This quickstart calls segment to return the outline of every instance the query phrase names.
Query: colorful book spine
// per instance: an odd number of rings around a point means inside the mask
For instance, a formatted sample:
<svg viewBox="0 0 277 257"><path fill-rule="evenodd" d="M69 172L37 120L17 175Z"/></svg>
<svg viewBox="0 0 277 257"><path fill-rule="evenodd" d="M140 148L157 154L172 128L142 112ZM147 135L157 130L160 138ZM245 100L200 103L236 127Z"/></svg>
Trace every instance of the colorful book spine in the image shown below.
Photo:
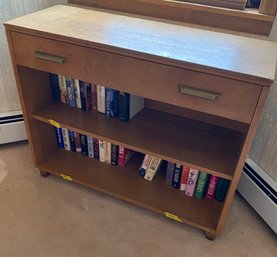
<svg viewBox="0 0 277 257"><path fill-rule="evenodd" d="M94 157L95 159L99 160L99 140L97 138L93 138L93 143Z"/></svg>
<svg viewBox="0 0 277 257"><path fill-rule="evenodd" d="M113 118L118 116L118 91L111 88L106 87L106 113L107 117L109 117Z"/></svg>
<svg viewBox="0 0 277 257"><path fill-rule="evenodd" d="M206 198L210 199L210 200L214 199L214 197L218 181L219 177L212 175L211 175L209 180L206 194Z"/></svg>
<svg viewBox="0 0 277 257"><path fill-rule="evenodd" d="M86 111L88 111L92 110L92 95L91 88L91 84L87 82L85 82L85 86L86 94L85 96L86 100Z"/></svg>
<svg viewBox="0 0 277 257"><path fill-rule="evenodd" d="M106 113L106 108L105 91L105 86L103 86L97 85L97 111L101 113Z"/></svg>
<svg viewBox="0 0 277 257"><path fill-rule="evenodd" d="M119 146L114 144L111 144L111 164L115 166L119 165L118 164L118 160Z"/></svg>
<svg viewBox="0 0 277 257"><path fill-rule="evenodd" d="M94 158L94 154L93 143L93 138L89 136L87 136L88 151L88 155L90 158Z"/></svg>
<svg viewBox="0 0 277 257"><path fill-rule="evenodd" d="M66 77L66 86L67 90L68 102L69 106L74 107L76 107L76 99L74 89L74 80L70 78Z"/></svg>
<svg viewBox="0 0 277 257"><path fill-rule="evenodd" d="M182 174L180 184L180 189L181 191L185 191L187 186L188 180L190 169L189 167L183 167L182 172Z"/></svg>
<svg viewBox="0 0 277 257"><path fill-rule="evenodd" d="M97 111L97 86L95 84L91 84L91 88L92 100L92 109L93 111Z"/></svg>
<svg viewBox="0 0 277 257"><path fill-rule="evenodd" d="M62 128L56 128L57 145L61 148L64 148L63 136L62 132Z"/></svg>
<svg viewBox="0 0 277 257"><path fill-rule="evenodd" d="M80 138L80 134L76 132L74 132L75 139L76 151L77 152L81 152L81 145Z"/></svg>
<svg viewBox="0 0 277 257"><path fill-rule="evenodd" d="M76 152L76 151L75 136L74 131L68 130L69 137L70 143L70 147L72 152Z"/></svg>
<svg viewBox="0 0 277 257"><path fill-rule="evenodd" d="M71 149L70 145L70 141L68 131L66 128L62 128L62 132L64 145L64 149L70 151Z"/></svg>
<svg viewBox="0 0 277 257"><path fill-rule="evenodd" d="M74 79L74 92L76 101L76 105L78 109L79 107L81 110L82 105L81 107L81 101L80 86L79 81L78 79Z"/></svg>
<svg viewBox="0 0 277 257"><path fill-rule="evenodd" d="M105 142L105 162L109 164L111 164L111 143L106 141Z"/></svg>
<svg viewBox="0 0 277 257"><path fill-rule="evenodd" d="M104 140L100 140L99 138L99 159L101 162L105 162L105 145L106 145Z"/></svg>
<svg viewBox="0 0 277 257"><path fill-rule="evenodd" d="M174 164L174 172L173 176L172 185L174 188L179 189L180 187L181 176L182 170L182 166L179 164Z"/></svg>
<svg viewBox="0 0 277 257"><path fill-rule="evenodd" d="M59 101L61 100L59 84L58 75L51 73L49 73L50 85L51 85L52 95L54 100Z"/></svg>
<svg viewBox="0 0 277 257"><path fill-rule="evenodd" d="M150 165L152 161L153 157L152 155L146 154L145 153L144 159L141 166L138 171L138 175L142 177L145 177L146 172Z"/></svg>
<svg viewBox="0 0 277 257"><path fill-rule="evenodd" d="M200 198L200 199L204 197L206 192L207 187L209 179L209 174L206 173L201 171L199 173L196 189L195 192L195 197Z"/></svg>
<svg viewBox="0 0 277 257"><path fill-rule="evenodd" d="M192 197L194 194L197 182L197 180L199 172L197 169L190 168L188 179L188 181L185 193L186 195Z"/></svg>
<svg viewBox="0 0 277 257"><path fill-rule="evenodd" d="M230 182L229 180L223 178L219 178L217 185L217 186L214 198L218 201L224 201L225 199L226 194L228 190Z"/></svg>
<svg viewBox="0 0 277 257"><path fill-rule="evenodd" d="M80 80L79 82L80 90L80 96L81 104L81 108L83 111L87 111L86 96L86 91L85 82Z"/></svg>
<svg viewBox="0 0 277 257"><path fill-rule="evenodd" d="M172 183L174 172L174 168L175 164L173 162L169 162L169 160L167 164L166 175L166 184L172 185Z"/></svg>
<svg viewBox="0 0 277 257"><path fill-rule="evenodd" d="M128 161L131 157L133 153L133 151L125 147L119 146L118 164L119 167L125 167Z"/></svg>
<svg viewBox="0 0 277 257"><path fill-rule="evenodd" d="M144 178L145 179L149 181L152 181L154 177L159 169L160 166L162 162L162 159L157 157L153 157L151 162L147 170L146 171Z"/></svg>
<svg viewBox="0 0 277 257"><path fill-rule="evenodd" d="M81 154L85 156L88 156L88 148L87 141L87 137L86 135L80 134L81 151Z"/></svg>
<svg viewBox="0 0 277 257"><path fill-rule="evenodd" d="M60 92L61 102L64 103L68 103L67 98L67 92L66 83L65 76L62 75L58 75L59 86Z"/></svg>

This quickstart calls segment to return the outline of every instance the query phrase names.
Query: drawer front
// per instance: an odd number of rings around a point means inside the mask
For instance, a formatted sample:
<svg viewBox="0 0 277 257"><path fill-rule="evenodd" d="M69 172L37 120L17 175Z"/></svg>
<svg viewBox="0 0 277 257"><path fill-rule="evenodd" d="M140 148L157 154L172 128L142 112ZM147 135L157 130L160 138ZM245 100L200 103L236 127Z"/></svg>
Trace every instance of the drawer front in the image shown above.
<svg viewBox="0 0 277 257"><path fill-rule="evenodd" d="M198 72L183 69L112 53L48 39L12 32L12 39L16 63L20 65L67 76L111 87L120 90L143 96L155 100L186 108L248 123L251 122L262 87L248 83L243 82Z"/></svg>

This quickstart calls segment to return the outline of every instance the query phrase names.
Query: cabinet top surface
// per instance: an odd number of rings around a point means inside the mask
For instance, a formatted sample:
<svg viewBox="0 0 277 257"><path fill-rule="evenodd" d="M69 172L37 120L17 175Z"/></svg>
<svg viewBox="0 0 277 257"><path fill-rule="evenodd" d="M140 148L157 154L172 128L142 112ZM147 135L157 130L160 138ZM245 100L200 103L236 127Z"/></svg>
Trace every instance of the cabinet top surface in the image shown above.
<svg viewBox="0 0 277 257"><path fill-rule="evenodd" d="M24 33L47 37L63 41L75 43L105 50L116 52L159 62L161 61L206 72L211 72L221 75L225 75L252 82L269 85L274 78L276 65L277 53L277 44L272 42L255 39L239 36L187 27L138 18L64 5L58 5L38 12L21 17L5 23L10 30L20 31Z"/></svg>

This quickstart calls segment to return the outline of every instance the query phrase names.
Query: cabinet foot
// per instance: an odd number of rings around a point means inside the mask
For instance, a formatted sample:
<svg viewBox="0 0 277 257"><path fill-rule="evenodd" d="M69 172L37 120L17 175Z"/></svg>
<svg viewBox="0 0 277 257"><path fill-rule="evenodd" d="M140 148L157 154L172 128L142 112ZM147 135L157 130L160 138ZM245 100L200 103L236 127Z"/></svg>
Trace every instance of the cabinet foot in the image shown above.
<svg viewBox="0 0 277 257"><path fill-rule="evenodd" d="M39 170L39 174L43 177L48 177L49 175L49 173L44 171Z"/></svg>
<svg viewBox="0 0 277 257"><path fill-rule="evenodd" d="M205 237L209 240L213 241L215 238L216 234L214 233L209 232L205 231L204 234L205 232Z"/></svg>

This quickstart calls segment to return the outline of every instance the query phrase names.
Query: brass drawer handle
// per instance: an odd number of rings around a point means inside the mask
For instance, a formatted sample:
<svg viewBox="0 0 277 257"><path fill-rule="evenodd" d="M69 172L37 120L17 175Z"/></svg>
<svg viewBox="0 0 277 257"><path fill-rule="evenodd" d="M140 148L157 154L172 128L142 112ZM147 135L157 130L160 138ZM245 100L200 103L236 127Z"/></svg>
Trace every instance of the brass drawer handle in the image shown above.
<svg viewBox="0 0 277 257"><path fill-rule="evenodd" d="M65 63L66 59L65 57L57 56L58 55L53 55L51 54L38 51L35 51L35 56L36 58L49 61L61 64Z"/></svg>
<svg viewBox="0 0 277 257"><path fill-rule="evenodd" d="M221 94L222 93L218 93L205 90L188 86L180 84L179 85L179 93L186 95L194 96L197 97L212 101L216 101L217 99Z"/></svg>

